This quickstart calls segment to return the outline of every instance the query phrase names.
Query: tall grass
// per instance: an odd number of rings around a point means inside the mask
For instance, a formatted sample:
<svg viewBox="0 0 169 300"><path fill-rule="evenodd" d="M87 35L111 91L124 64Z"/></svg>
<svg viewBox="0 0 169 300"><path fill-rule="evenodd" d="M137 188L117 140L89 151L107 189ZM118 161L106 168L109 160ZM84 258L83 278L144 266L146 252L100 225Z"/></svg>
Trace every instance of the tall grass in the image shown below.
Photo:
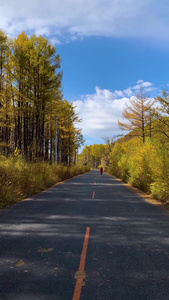
<svg viewBox="0 0 169 300"><path fill-rule="evenodd" d="M45 189L50 187L56 183L80 174L82 174L90 170L90 166L88 165L86 166L78 164L67 167L62 165L50 164L45 162L29 163L25 162L22 158L18 157L14 157L10 158L0 157L0 209L12 203L17 202L27 197L29 197Z"/></svg>

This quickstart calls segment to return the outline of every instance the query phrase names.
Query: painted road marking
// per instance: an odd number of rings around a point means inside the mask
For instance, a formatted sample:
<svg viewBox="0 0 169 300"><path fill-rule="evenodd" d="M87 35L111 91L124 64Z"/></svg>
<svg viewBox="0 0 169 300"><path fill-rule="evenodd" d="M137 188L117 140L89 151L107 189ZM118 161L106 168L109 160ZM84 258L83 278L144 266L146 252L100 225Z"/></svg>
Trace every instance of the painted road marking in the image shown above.
<svg viewBox="0 0 169 300"><path fill-rule="evenodd" d="M77 278L74 292L72 300L78 300L80 299L81 291L83 284L83 280L85 277L84 268L85 270L85 263L87 250L89 238L90 231L90 227L87 227L86 230L86 232L84 240L83 247L81 255L79 269L77 273L76 274L76 278Z"/></svg>
<svg viewBox="0 0 169 300"><path fill-rule="evenodd" d="M94 182L94 185L96 185L96 182Z"/></svg>
<svg viewBox="0 0 169 300"><path fill-rule="evenodd" d="M95 191L93 191L92 199L96 198L95 197Z"/></svg>

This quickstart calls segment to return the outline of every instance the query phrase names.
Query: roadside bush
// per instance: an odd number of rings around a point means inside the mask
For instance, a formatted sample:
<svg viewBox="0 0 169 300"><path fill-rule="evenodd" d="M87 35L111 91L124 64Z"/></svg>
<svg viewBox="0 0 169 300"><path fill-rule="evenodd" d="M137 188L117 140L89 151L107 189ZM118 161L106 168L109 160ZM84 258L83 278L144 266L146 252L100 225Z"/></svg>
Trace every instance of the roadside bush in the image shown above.
<svg viewBox="0 0 169 300"><path fill-rule="evenodd" d="M121 144L117 143L116 143L112 149L110 155L110 166L108 170L109 173L117 177L121 177L122 173L122 169L120 165L119 164L120 159L121 159L125 152Z"/></svg>
<svg viewBox="0 0 169 300"><path fill-rule="evenodd" d="M144 191L145 192L149 193L153 192L155 195L155 190L157 189L159 193L160 185L155 181L159 181L162 175L160 170L163 169L161 165L162 162L161 157L157 151L156 147L148 140L143 144L141 138L134 138L127 142L121 143L123 144L116 143L111 152L110 157L110 164L109 173L115 176L120 178L124 181L129 183L134 186ZM167 184L166 181L165 188ZM167 177L165 174L165 178ZM163 179L162 182L164 183ZM169 171L169 165L168 168ZM164 184L163 185L164 190Z"/></svg>
<svg viewBox="0 0 169 300"><path fill-rule="evenodd" d="M51 164L44 162L31 163L27 163L20 157L14 157L6 159L5 157L0 157L0 208L4 207L9 204L20 200L33 195L45 189L50 187L56 183L63 180L70 178L79 174L82 174L90 170L90 166L88 165L86 166L78 164L68 167L61 165Z"/></svg>
<svg viewBox="0 0 169 300"><path fill-rule="evenodd" d="M129 162L129 158L127 154L128 153L124 153L119 162L118 161L118 165L121 171L120 172L120 180L121 178L124 182L128 182L129 181L130 171Z"/></svg>
<svg viewBox="0 0 169 300"><path fill-rule="evenodd" d="M150 192L150 185L152 184L154 175L153 173L154 171L152 167L153 167L155 155L155 151L154 146L149 142L145 142L141 147L139 146L136 148L129 160L129 167L130 165L129 174L130 174L129 179L129 183L134 186L137 187L145 192Z"/></svg>
<svg viewBox="0 0 169 300"><path fill-rule="evenodd" d="M169 201L169 151L167 147L168 146L162 146L158 147L157 152L156 158L154 161L153 166L154 182L151 184L150 189L153 196L154 197L163 201Z"/></svg>

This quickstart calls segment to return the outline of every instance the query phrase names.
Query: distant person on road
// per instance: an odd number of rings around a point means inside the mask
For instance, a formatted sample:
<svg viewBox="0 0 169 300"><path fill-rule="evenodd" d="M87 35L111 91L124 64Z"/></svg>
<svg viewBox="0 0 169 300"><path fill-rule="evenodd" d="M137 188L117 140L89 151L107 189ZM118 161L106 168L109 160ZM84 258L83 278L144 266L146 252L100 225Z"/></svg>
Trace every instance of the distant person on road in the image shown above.
<svg viewBox="0 0 169 300"><path fill-rule="evenodd" d="M101 176L103 172L103 168L101 166L100 170Z"/></svg>

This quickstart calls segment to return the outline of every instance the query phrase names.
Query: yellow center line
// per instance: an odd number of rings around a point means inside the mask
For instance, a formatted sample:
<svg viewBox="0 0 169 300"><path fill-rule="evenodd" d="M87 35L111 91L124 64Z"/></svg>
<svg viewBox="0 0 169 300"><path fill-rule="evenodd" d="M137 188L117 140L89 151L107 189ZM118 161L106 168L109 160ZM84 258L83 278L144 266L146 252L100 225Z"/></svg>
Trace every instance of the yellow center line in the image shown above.
<svg viewBox="0 0 169 300"><path fill-rule="evenodd" d="M83 280L85 277L85 273L84 273L86 257L88 244L90 231L90 227L87 227L86 229L86 233L85 235L83 247L81 255L79 269L76 275L76 279L77 278L74 292L72 300L78 300L80 299L81 291L83 284Z"/></svg>
<svg viewBox="0 0 169 300"><path fill-rule="evenodd" d="M96 198L95 197L95 191L93 191L92 199Z"/></svg>
<svg viewBox="0 0 169 300"><path fill-rule="evenodd" d="M96 182L94 182L94 185L96 185Z"/></svg>

